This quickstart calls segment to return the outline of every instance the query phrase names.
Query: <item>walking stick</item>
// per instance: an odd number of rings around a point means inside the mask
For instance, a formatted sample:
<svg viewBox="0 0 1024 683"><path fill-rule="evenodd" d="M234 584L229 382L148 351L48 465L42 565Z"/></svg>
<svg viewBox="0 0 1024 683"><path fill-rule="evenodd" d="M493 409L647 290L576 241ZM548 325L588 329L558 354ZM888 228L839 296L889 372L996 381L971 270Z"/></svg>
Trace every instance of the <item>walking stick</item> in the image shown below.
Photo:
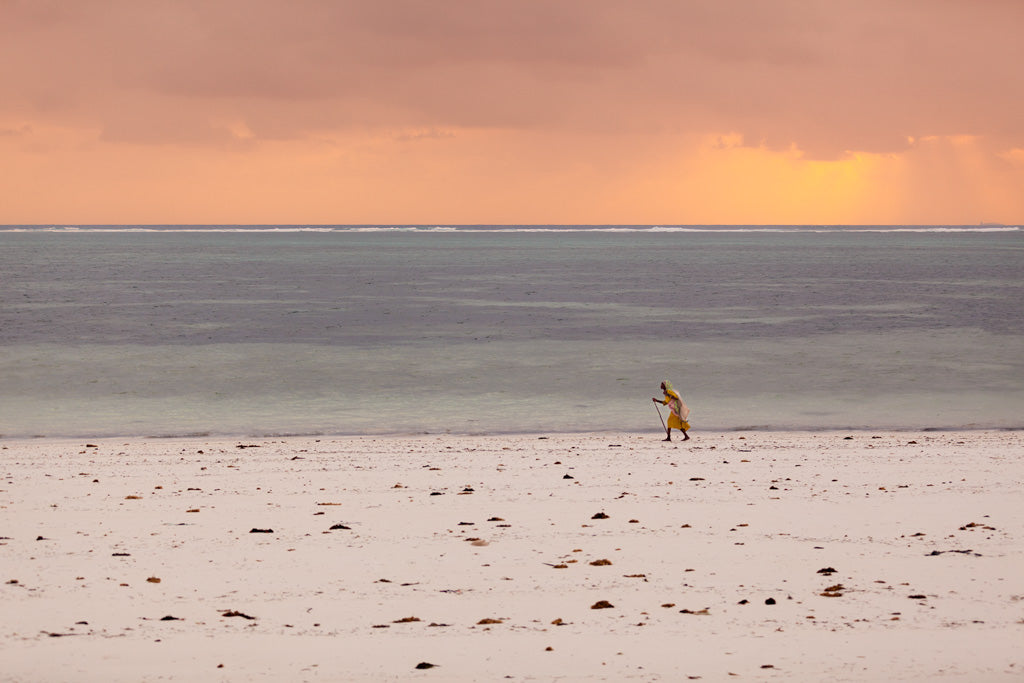
<svg viewBox="0 0 1024 683"><path fill-rule="evenodd" d="M655 407L660 419L667 434L667 435L671 435L665 423L664 419L656 402L655 403Z"/></svg>

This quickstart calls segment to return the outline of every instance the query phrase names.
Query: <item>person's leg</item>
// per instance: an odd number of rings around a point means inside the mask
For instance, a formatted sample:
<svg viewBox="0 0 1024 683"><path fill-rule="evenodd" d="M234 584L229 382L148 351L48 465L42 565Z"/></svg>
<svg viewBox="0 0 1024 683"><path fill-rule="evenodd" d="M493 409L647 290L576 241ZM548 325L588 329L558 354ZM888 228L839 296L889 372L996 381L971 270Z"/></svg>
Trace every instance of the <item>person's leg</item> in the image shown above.
<svg viewBox="0 0 1024 683"><path fill-rule="evenodd" d="M668 436L662 441L671 441L671 428L667 428L666 432Z"/></svg>
<svg viewBox="0 0 1024 683"><path fill-rule="evenodd" d="M688 440L691 438L688 435L687 430L681 430L684 436L683 441Z"/></svg>

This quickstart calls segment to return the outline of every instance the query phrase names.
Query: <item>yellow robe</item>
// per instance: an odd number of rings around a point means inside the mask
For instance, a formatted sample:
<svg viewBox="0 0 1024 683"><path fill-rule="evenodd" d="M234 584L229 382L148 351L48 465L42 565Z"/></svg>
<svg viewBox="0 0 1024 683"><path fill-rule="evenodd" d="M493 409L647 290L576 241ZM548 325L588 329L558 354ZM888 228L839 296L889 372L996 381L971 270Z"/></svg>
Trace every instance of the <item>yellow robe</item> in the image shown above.
<svg viewBox="0 0 1024 683"><path fill-rule="evenodd" d="M682 400L675 391L668 390L666 393L666 398L660 402L664 405L670 405L671 412L667 422L667 429L675 428L683 431L687 431L691 428L690 424L679 415L676 411L676 406L683 406ZM684 406L683 410L687 411Z"/></svg>

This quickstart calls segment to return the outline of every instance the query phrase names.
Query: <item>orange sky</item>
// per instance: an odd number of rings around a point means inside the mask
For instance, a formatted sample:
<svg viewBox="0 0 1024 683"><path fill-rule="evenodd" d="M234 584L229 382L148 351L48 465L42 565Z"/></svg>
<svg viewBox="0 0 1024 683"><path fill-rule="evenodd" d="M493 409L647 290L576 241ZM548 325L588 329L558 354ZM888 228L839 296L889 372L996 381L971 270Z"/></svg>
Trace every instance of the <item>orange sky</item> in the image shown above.
<svg viewBox="0 0 1024 683"><path fill-rule="evenodd" d="M828 223L1024 223L1024 2L1014 0L175 0L0 0L0 223L431 223Z"/></svg>

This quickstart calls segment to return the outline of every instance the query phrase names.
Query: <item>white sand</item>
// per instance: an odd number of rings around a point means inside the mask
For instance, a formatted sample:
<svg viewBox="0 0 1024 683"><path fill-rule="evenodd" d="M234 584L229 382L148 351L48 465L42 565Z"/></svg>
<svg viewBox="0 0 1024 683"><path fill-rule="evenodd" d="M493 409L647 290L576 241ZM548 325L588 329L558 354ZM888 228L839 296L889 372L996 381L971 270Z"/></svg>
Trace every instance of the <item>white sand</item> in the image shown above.
<svg viewBox="0 0 1024 683"><path fill-rule="evenodd" d="M759 433L695 434L691 442L663 444L656 434L146 440L0 441L0 680L9 681L274 680L287 681L688 680L880 681L945 679L963 681L1024 680L1024 436L1018 432L908 433ZM231 609L256 618L222 616ZM601 599L614 607L591 609Z"/></svg>

